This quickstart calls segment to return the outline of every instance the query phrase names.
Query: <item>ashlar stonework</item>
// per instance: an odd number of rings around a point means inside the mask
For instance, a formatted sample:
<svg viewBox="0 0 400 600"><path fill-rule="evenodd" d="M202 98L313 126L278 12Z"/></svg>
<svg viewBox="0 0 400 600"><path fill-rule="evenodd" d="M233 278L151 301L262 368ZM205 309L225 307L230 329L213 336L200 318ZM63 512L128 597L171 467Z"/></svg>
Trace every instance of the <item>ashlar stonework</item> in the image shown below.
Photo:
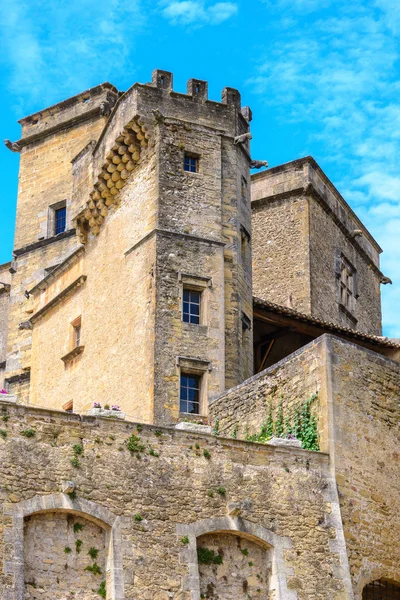
<svg viewBox="0 0 400 600"><path fill-rule="evenodd" d="M172 73L156 69L149 84L136 83L123 94L107 82L22 119L22 139L5 144L20 157L15 245L10 262L0 266L0 389L0 476L0 600L320 600L370 600L372 593L385 592L385 600L398 600L400 592L400 488L399 449L400 340L382 337L380 285L392 283L380 269L380 246L311 156L269 169L265 156L251 156L251 112L236 89L224 87L219 103L208 99L208 82L190 78L185 95L174 90Z"/></svg>

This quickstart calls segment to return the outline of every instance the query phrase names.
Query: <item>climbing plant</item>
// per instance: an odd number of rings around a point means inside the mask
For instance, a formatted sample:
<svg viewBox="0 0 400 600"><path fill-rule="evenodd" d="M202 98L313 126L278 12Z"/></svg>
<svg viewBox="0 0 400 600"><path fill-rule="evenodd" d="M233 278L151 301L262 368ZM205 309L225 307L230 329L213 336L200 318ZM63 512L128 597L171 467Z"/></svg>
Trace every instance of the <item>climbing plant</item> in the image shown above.
<svg viewBox="0 0 400 600"><path fill-rule="evenodd" d="M250 435L246 432L245 440L261 443L265 443L274 436L283 438L296 439L301 441L303 449L319 451L318 432L317 417L312 413L311 408L313 402L317 397L317 393L315 393L301 405L296 407L292 414L284 415L283 400L281 399L276 412L276 418L274 421L271 400L269 403L267 416L265 420L261 425L259 432L256 434Z"/></svg>

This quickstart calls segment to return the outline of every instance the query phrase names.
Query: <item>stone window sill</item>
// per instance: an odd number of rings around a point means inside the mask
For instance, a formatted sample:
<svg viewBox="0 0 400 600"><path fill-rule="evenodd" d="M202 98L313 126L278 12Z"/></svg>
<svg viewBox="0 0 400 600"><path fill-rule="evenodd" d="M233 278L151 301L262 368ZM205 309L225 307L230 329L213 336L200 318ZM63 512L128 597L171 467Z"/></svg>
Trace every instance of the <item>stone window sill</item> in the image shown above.
<svg viewBox="0 0 400 600"><path fill-rule="evenodd" d="M72 361L72 360L83 352L85 346L81 345L82 346L77 346L61 358L65 365L66 364Z"/></svg>

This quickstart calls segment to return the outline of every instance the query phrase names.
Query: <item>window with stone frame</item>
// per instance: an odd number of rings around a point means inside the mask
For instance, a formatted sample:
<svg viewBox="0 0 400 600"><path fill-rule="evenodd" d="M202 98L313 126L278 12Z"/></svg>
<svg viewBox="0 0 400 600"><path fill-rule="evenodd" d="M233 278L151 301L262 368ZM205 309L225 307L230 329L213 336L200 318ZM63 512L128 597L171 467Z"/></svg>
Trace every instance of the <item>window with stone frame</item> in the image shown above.
<svg viewBox="0 0 400 600"><path fill-rule="evenodd" d="M194 324L200 324L201 306L201 292L197 290L189 289L184 287L183 290L182 316L183 322Z"/></svg>
<svg viewBox="0 0 400 600"><path fill-rule="evenodd" d="M66 201L64 200L49 206L48 212L48 216L47 237L52 237L64 233L67 229L67 214Z"/></svg>
<svg viewBox="0 0 400 600"><path fill-rule="evenodd" d="M194 173L198 173L199 169L199 156L191 153L185 153L184 156L184 171L187 172Z"/></svg>
<svg viewBox="0 0 400 600"><path fill-rule="evenodd" d="M342 256L341 260L340 277L340 303L345 309L351 313L353 313L355 308L355 282L356 274L355 270L349 262Z"/></svg>
<svg viewBox="0 0 400 600"><path fill-rule="evenodd" d="M72 329L71 334L72 339L71 340L71 344L72 348L76 348L80 346L81 344L81 326L82 322L81 317L80 315L78 318L74 320L71 324Z"/></svg>
<svg viewBox="0 0 400 600"><path fill-rule="evenodd" d="M180 413L196 414L200 414L200 398L201 376L189 373L181 372L180 383Z"/></svg>

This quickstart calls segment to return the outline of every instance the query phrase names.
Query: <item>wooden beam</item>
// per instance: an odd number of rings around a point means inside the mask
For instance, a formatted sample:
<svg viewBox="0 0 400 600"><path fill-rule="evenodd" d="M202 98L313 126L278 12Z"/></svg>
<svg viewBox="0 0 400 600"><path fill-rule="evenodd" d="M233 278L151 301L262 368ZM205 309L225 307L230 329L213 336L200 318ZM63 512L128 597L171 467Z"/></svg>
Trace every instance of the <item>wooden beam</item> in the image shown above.
<svg viewBox="0 0 400 600"><path fill-rule="evenodd" d="M269 344L262 361L257 373L261 372L263 370L268 358L271 351L275 342L275 339L272 339Z"/></svg>

